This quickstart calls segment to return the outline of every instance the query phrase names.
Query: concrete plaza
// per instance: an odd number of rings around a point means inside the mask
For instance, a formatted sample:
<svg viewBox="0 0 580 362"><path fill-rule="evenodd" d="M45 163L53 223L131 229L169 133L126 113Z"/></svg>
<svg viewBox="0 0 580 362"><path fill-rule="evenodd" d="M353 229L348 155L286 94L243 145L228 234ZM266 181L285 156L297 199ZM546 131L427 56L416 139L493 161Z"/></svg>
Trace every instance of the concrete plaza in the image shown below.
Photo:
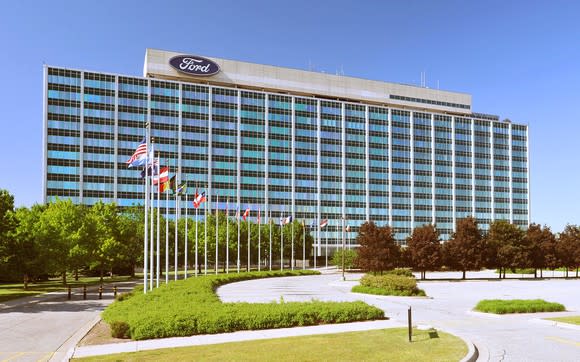
<svg viewBox="0 0 580 362"><path fill-rule="evenodd" d="M350 289L355 285L362 274L347 274L347 281L343 282L339 272L317 276L311 276L254 280L225 285L217 290L222 301L268 302L273 300L304 301L313 299L343 301L361 300L385 310L387 316L395 322L406 323L408 307L412 308L414 325L431 326L463 337L473 342L479 350L479 361L580 361L580 327L565 328L541 318L580 314L580 280L574 279L530 280L456 281L428 281L419 283L419 287L426 291L429 298L376 296L350 293ZM564 304L568 312L527 314L500 316L471 311L480 299L533 299L537 298ZM492 271L467 273L470 278L498 278ZM459 273L427 273L427 278L458 278Z"/></svg>

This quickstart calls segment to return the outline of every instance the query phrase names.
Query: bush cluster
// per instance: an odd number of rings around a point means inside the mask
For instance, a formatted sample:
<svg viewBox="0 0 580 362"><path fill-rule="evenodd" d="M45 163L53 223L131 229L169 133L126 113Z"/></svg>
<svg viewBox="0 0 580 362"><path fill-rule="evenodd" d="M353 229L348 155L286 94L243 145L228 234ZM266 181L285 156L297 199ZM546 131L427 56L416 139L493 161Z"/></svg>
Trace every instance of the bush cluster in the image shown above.
<svg viewBox="0 0 580 362"><path fill-rule="evenodd" d="M501 300L496 299L492 300L482 300L476 305L475 310L488 313L500 314L517 313L526 313L549 312L565 311L565 307L561 304L552 302L548 302L540 299L530 300L522 300L518 299L510 300Z"/></svg>
<svg viewBox="0 0 580 362"><path fill-rule="evenodd" d="M414 278L414 275L411 268L397 268L383 272L386 274L389 274L403 276L411 278Z"/></svg>
<svg viewBox="0 0 580 362"><path fill-rule="evenodd" d="M381 295L408 296L424 296L425 292L417 287L417 283L414 277L404 276L406 275L389 274L379 275L365 274L360 281L360 285L353 287L351 291L361 293Z"/></svg>
<svg viewBox="0 0 580 362"><path fill-rule="evenodd" d="M384 312L380 309L368 305L362 302L324 302L316 301L308 302L254 303L222 303L215 292L218 287L224 284L258 278L319 274L312 271L271 271L207 276L178 281L165 285L146 294L137 294L122 301L116 301L103 312L103 319L110 324L122 322L129 326L127 336L136 340L219 333L248 330L276 328L379 319L384 318Z"/></svg>

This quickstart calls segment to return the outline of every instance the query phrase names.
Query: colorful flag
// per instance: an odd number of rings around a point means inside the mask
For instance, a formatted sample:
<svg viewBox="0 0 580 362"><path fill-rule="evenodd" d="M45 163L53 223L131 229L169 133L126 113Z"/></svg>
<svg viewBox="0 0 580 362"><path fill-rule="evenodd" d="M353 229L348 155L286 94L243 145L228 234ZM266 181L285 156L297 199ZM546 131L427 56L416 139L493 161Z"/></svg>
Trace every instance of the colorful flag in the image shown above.
<svg viewBox="0 0 580 362"><path fill-rule="evenodd" d="M239 221L239 205L236 210L235 219Z"/></svg>
<svg viewBox="0 0 580 362"><path fill-rule="evenodd" d="M181 195L185 194L187 190L187 186L186 182L185 182L178 186L175 192L177 193L175 194Z"/></svg>
<svg viewBox="0 0 580 362"><path fill-rule="evenodd" d="M261 218L260 215L261 217L260 211L260 207L258 211L257 221L260 226L261 222Z"/></svg>
<svg viewBox="0 0 580 362"><path fill-rule="evenodd" d="M168 181L169 179L169 169L166 165L166 167L161 168L158 173L159 174L155 174L153 178L153 184L156 185L159 183L164 183Z"/></svg>
<svg viewBox="0 0 580 362"><path fill-rule="evenodd" d="M154 176L158 174L159 170L159 162L157 159L153 159L151 155L150 154L150 159L153 160L148 163L147 170L143 169L140 174L142 179L144 179L146 175L146 173L150 176Z"/></svg>
<svg viewBox="0 0 580 362"><path fill-rule="evenodd" d="M147 156L147 147L146 138L145 137L137 147L130 159L125 162L127 163L129 168L137 166L142 166L145 164Z"/></svg>
<svg viewBox="0 0 580 362"><path fill-rule="evenodd" d="M350 230L350 225L347 225L345 229L346 232L349 232Z"/></svg>
<svg viewBox="0 0 580 362"><path fill-rule="evenodd" d="M246 218L249 216L250 212L250 208L247 208L242 216L243 220L246 221Z"/></svg>
<svg viewBox="0 0 580 362"><path fill-rule="evenodd" d="M164 182L160 183L159 188L159 192L164 192L170 189L171 189L171 180L168 179ZM175 176L171 178L173 180Z"/></svg>
<svg viewBox="0 0 580 362"><path fill-rule="evenodd" d="M323 219L320 224L320 228L323 228L327 226L328 224L328 219Z"/></svg>
<svg viewBox="0 0 580 362"><path fill-rule="evenodd" d="M206 199L205 192L201 192L203 193L197 195L193 201L193 206L196 208L198 208L202 203L206 201Z"/></svg>
<svg viewBox="0 0 580 362"><path fill-rule="evenodd" d="M281 218L280 221L281 225L285 225L291 223L292 221L292 217L291 215L285 218Z"/></svg>

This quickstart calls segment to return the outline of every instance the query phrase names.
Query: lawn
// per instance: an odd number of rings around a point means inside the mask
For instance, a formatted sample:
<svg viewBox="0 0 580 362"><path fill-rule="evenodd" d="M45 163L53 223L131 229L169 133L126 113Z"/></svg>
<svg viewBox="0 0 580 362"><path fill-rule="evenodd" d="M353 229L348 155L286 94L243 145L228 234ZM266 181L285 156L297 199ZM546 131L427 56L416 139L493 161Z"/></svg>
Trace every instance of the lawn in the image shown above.
<svg viewBox="0 0 580 362"><path fill-rule="evenodd" d="M540 299L530 300L521 300L517 299L511 300L502 300L497 299L493 300L481 300L474 309L481 312L498 314L521 313L555 312L565 311L565 308L562 304L549 302Z"/></svg>
<svg viewBox="0 0 580 362"><path fill-rule="evenodd" d="M235 274L210 275L178 281L161 286L146 294L136 292L113 303L103 313L103 320L110 325L113 336L137 340L206 334L224 333L242 330L253 330L336 323L380 319L384 319L384 311L360 301L352 302L323 302L319 301L303 302L239 303L222 303L215 291L220 285L247 280L261 278L319 274L317 271L267 271Z"/></svg>
<svg viewBox="0 0 580 362"><path fill-rule="evenodd" d="M461 339L445 333L434 331L414 330L413 342L409 344L406 327L380 330L283 338L178 348L172 348L132 353L118 354L81 359L81 361L270 361L323 361L327 360L340 361L460 361L467 353L467 347Z"/></svg>
<svg viewBox="0 0 580 362"><path fill-rule="evenodd" d="M55 278L48 281L33 283L29 283L27 290L23 290L23 283L9 284L0 284L0 303L3 302L14 299L57 291L65 291L67 287L63 286L61 278ZM80 277L78 281L71 279L68 285L74 288L82 287L84 285L96 285L100 284L100 277ZM121 277L104 278L103 283L110 283L126 281L130 280L132 278L125 276L119 276Z"/></svg>
<svg viewBox="0 0 580 362"><path fill-rule="evenodd" d="M566 317L548 318L546 318L546 319L558 322L568 323L571 324L580 325L580 316L570 316Z"/></svg>

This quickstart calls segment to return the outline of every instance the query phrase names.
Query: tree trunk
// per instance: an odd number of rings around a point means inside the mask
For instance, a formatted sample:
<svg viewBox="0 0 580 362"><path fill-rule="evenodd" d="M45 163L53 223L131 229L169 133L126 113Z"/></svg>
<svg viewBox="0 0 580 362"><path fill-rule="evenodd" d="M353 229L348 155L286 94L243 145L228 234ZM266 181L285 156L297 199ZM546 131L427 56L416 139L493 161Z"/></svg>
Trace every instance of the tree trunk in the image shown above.
<svg viewBox="0 0 580 362"><path fill-rule="evenodd" d="M102 285L103 279L103 272L104 274L103 268L104 268L102 263L101 262L100 273L100 281Z"/></svg>
<svg viewBox="0 0 580 362"><path fill-rule="evenodd" d="M23 278L24 290L27 290L28 289L29 277L27 273L25 273Z"/></svg>
<svg viewBox="0 0 580 362"><path fill-rule="evenodd" d="M502 269L500 266L499 271L499 279L503 278L502 277Z"/></svg>
<svg viewBox="0 0 580 362"><path fill-rule="evenodd" d="M537 277L537 268L534 268L534 279L538 278Z"/></svg>
<svg viewBox="0 0 580 362"><path fill-rule="evenodd" d="M79 277L78 268L75 268L75 275L74 280L77 281L79 280Z"/></svg>
<svg viewBox="0 0 580 362"><path fill-rule="evenodd" d="M576 269L576 278L578 278L578 266Z"/></svg>
<svg viewBox="0 0 580 362"><path fill-rule="evenodd" d="M466 278L466 272L464 269L462 272L462 279L465 280Z"/></svg>
<svg viewBox="0 0 580 362"><path fill-rule="evenodd" d="M62 274L62 281L63 285L65 285L66 287L67 281L66 271L63 271Z"/></svg>
<svg viewBox="0 0 580 362"><path fill-rule="evenodd" d="M567 266L566 269L565 279L566 278L568 278L569 274L569 270Z"/></svg>
<svg viewBox="0 0 580 362"><path fill-rule="evenodd" d="M543 278L543 268L540 268L540 278Z"/></svg>
<svg viewBox="0 0 580 362"><path fill-rule="evenodd" d="M131 277L134 278L135 278L135 264L133 263L131 270Z"/></svg>

